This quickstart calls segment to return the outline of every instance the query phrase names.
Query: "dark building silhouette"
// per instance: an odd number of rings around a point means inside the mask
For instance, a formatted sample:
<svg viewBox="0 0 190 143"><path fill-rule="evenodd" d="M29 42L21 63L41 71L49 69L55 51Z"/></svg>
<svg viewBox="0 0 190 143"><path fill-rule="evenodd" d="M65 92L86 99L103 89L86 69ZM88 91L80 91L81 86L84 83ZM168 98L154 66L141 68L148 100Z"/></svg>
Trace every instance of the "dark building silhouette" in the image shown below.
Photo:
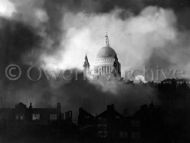
<svg viewBox="0 0 190 143"><path fill-rule="evenodd" d="M78 122L78 126L80 134L80 138L83 140L86 139L90 139L94 138L92 139L96 138L96 123L95 116L92 115L86 111L82 108L80 108L79 111Z"/></svg>
<svg viewBox="0 0 190 143"><path fill-rule="evenodd" d="M16 105L15 108L11 109L11 108L4 109L0 109L0 120L4 120L21 121L30 122L43 124L47 124L52 121L62 120L64 119L64 115L65 114L61 113L61 104L59 103L57 104L57 108L33 108L31 103L29 107L22 103L20 103ZM70 116L71 119L72 115L72 113Z"/></svg>
<svg viewBox="0 0 190 143"><path fill-rule="evenodd" d="M72 121L72 111L70 111L63 113L61 111L61 104L57 102L57 107L55 108L34 108L31 103L29 107L22 103L20 103L15 106L15 108L8 108L0 109L0 135L5 134L3 135L10 136L17 136L24 135L25 137L30 136L41 138L45 136L47 136L52 135L49 137L53 137L57 135L58 135L62 137L69 136L76 133L76 126Z"/></svg>
<svg viewBox="0 0 190 143"><path fill-rule="evenodd" d="M121 114L115 109L114 105L108 105L106 110L97 115L93 115L82 108L79 109L78 120L77 124L72 123L72 110L62 114L60 102L55 108L34 108L31 103L28 108L23 102L18 104L13 108L4 108L0 109L0 136L5 136L10 139L14 136L25 136L29 135L35 137L43 138L47 136L53 139L53 142L56 138L58 141L62 139L68 138L77 142L104 142L111 143L115 142L120 143L158 143L186 143L189 139L188 125L189 113L188 109L189 89L189 81L169 79L159 83L143 83L142 86L151 86L158 90L157 96L161 102L157 107L153 102L147 105L143 105L132 115L124 114L126 115ZM128 84L132 84L135 86L137 85L133 83L125 83Z"/></svg>
<svg viewBox="0 0 190 143"><path fill-rule="evenodd" d="M108 105L107 108L108 109L96 117L97 123L97 136L101 138L117 138L119 137L121 132L125 132L122 130L122 126L126 126L122 123L124 123L124 117L115 110L114 105Z"/></svg>
<svg viewBox="0 0 190 143"><path fill-rule="evenodd" d="M98 115L94 116L89 113L88 112L81 108L79 109L78 124L81 133L84 139L85 138L92 138L103 141L110 142L126 142L124 141L131 142L136 142L140 140L141 139L140 124L140 119L132 116L130 117L126 117L122 115L115 110L114 105L108 105L106 110Z"/></svg>

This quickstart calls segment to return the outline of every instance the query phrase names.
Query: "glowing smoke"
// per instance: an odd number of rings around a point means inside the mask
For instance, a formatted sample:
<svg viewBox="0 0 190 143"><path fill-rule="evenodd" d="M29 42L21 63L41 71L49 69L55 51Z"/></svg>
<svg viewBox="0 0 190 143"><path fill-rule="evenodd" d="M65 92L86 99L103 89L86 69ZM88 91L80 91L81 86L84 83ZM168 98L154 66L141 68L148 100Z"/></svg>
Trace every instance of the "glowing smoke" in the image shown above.
<svg viewBox="0 0 190 143"><path fill-rule="evenodd" d="M138 16L134 16L123 10L119 9L115 10L110 13L104 14L87 14L82 12L78 13L67 12L64 16L63 23L63 31L66 31L66 34L63 34L63 38L61 46L56 54L48 56L43 56L42 60L45 61L45 68L51 70L63 69L72 68L77 68L82 69L84 58L85 53L87 53L92 66L95 59L96 54L101 47L105 46L105 41L104 36L107 31L109 33L111 46L115 49L117 53L122 66L122 72L131 68L143 67L149 58L152 54L153 50L157 48L165 48L167 44L172 42L176 40L176 18L174 14L171 10L165 10L161 8L153 7L146 7ZM123 18L120 16L125 13L127 15Z"/></svg>
<svg viewBox="0 0 190 143"><path fill-rule="evenodd" d="M0 16L5 17L11 17L16 10L15 9L14 5L8 0L1 0L0 3Z"/></svg>

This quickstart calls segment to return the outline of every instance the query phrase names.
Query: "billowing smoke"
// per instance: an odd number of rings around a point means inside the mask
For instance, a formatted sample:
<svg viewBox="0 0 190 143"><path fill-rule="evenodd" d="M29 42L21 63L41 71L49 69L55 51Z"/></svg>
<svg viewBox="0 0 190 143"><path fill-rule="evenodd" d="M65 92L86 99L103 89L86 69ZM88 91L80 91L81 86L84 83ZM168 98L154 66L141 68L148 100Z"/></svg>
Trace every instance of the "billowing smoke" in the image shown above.
<svg viewBox="0 0 190 143"><path fill-rule="evenodd" d="M122 110L126 108L135 108L141 104L148 103L152 100L156 100L156 90L150 87L141 85L128 85L121 83L103 83L97 84L87 80L77 80L63 81L49 81L44 77L39 81L32 81L27 78L25 72L19 81L8 81L4 75L4 69L8 64L13 63L19 64L24 72L30 66L40 67L48 71L59 71L71 68L81 69L83 64L84 56L87 53L92 67L98 50L105 45L105 41L104 37L107 31L110 38L110 44L116 51L122 66L123 75L125 70L155 65L158 63L162 66L167 67L173 66L188 67L189 47L189 35L184 24L179 21L178 12L177 15L166 1L165 8L156 7L164 4L154 4L155 6L149 6L145 0L105 0L64 0L0 0L0 51L2 67L0 70L2 75L1 86L2 100L7 105L12 105L18 102L22 102L26 103L33 102L35 106L55 106L56 102L61 102L64 109L75 109L81 106L88 108L92 113L97 113L103 110L106 104L116 104L118 108ZM103 84L107 87L101 86Z"/></svg>
<svg viewBox="0 0 190 143"><path fill-rule="evenodd" d="M15 11L16 13L16 10L14 6L15 5L10 2L6 0L1 0L0 5L0 16L3 17L8 17L9 18L10 16L11 18L14 13Z"/></svg>
<svg viewBox="0 0 190 143"><path fill-rule="evenodd" d="M104 36L107 31L110 37L110 42L111 46L115 49L118 54L119 59L121 63L123 72L132 68L143 67L152 54L155 48L167 48L167 44L174 42L176 39L177 34L175 24L176 26L176 18L174 13L170 10L165 10L161 8L153 7L146 7L138 16L134 16L132 13L119 9L117 9L109 13L103 14L88 14L81 12L76 14L71 12L67 12L64 16L63 23L63 29L64 33L62 43L56 55L42 56L46 64L47 68L51 69L53 68L58 69L77 68L82 69L84 58L85 53L89 56L90 62L92 66L98 51L101 47L105 46L105 40Z"/></svg>

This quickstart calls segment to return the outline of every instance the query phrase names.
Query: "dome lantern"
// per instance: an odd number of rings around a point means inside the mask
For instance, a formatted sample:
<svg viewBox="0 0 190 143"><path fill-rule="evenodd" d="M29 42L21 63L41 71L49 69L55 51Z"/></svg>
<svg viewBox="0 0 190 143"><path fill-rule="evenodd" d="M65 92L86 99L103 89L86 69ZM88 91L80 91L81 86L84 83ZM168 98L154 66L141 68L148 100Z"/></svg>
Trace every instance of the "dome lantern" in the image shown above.
<svg viewBox="0 0 190 143"><path fill-rule="evenodd" d="M108 34L106 34L105 38L106 36L106 46L109 47L110 47Z"/></svg>
<svg viewBox="0 0 190 143"><path fill-rule="evenodd" d="M114 49L110 47L110 44L108 35L106 33L105 39L106 37L106 46L101 48L98 53L97 56L97 58L115 58L117 55Z"/></svg>

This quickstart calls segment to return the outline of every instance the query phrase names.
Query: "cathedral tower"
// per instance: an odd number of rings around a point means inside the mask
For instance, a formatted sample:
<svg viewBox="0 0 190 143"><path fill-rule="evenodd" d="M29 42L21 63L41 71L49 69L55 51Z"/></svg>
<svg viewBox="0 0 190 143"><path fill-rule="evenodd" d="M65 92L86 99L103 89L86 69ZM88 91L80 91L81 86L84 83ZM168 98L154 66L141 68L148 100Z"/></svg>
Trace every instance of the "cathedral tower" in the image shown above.
<svg viewBox="0 0 190 143"><path fill-rule="evenodd" d="M89 63L87 55L85 55L85 60L83 65L84 71L87 75L88 74L90 70L90 63Z"/></svg>

